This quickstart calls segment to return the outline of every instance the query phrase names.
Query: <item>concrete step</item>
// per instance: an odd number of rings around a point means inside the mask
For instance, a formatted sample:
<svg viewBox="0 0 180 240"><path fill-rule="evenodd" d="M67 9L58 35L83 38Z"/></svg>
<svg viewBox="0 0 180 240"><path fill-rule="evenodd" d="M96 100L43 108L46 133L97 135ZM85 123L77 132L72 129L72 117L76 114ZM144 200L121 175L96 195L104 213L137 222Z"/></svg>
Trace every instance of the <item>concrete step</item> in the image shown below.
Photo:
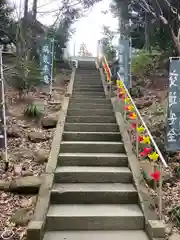
<svg viewBox="0 0 180 240"><path fill-rule="evenodd" d="M103 82L100 80L96 78L92 79L86 79L82 78L84 79L77 79L74 81L74 85L75 83L77 87L77 85L89 85L91 87L93 85L98 85L102 87L103 86Z"/></svg>
<svg viewBox="0 0 180 240"><path fill-rule="evenodd" d="M99 88L103 88L104 90L102 83L96 84L85 84L87 83L78 84L74 83L73 85L74 89L83 88L92 88L90 89Z"/></svg>
<svg viewBox="0 0 180 240"><path fill-rule="evenodd" d="M76 92L103 92L104 94L104 90L103 87L93 88L83 87L85 88L80 87L76 88L78 87L74 87L73 90L74 92L78 91Z"/></svg>
<svg viewBox="0 0 180 240"><path fill-rule="evenodd" d="M102 83L103 82L99 80L99 78L94 77L92 78L85 77L81 78L75 79L74 83L79 84L85 84L92 85L90 84L95 85Z"/></svg>
<svg viewBox="0 0 180 240"><path fill-rule="evenodd" d="M103 117L104 116L114 116L114 112L110 109L80 109L82 108L76 109L71 108L67 110L67 116L94 116L98 115Z"/></svg>
<svg viewBox="0 0 180 240"><path fill-rule="evenodd" d="M62 184L63 183L59 184L55 184L51 192L51 203L56 204L64 203L67 204L109 204L107 203L114 204L133 204L137 203L137 199L138 195L136 190L132 184L114 183L79 183L70 184L66 183Z"/></svg>
<svg viewBox="0 0 180 240"><path fill-rule="evenodd" d="M107 103L111 103L110 99L107 99L103 97L104 98L100 97L101 98L97 97L91 98L84 96L78 96L80 97L76 96L72 96L70 100L70 104L71 102L75 104L76 103L95 103L99 104L101 103L105 104Z"/></svg>
<svg viewBox="0 0 180 240"><path fill-rule="evenodd" d="M112 104L108 103L101 104L95 103L75 103L71 102L68 107L68 109L74 108L75 109L111 109L109 110L113 111Z"/></svg>
<svg viewBox="0 0 180 240"><path fill-rule="evenodd" d="M74 82L77 83L86 83L93 84L91 83L98 84L103 82L98 78L100 77L94 76L89 77L91 76L78 76L80 77L76 78Z"/></svg>
<svg viewBox="0 0 180 240"><path fill-rule="evenodd" d="M100 204L94 205L96 204L77 204L79 205L73 204L66 204L59 205L51 204L47 216L47 230L51 231L66 230L126 230L140 230L144 229L144 217L138 205L134 204Z"/></svg>
<svg viewBox="0 0 180 240"><path fill-rule="evenodd" d="M104 97L105 97L105 95L104 91L99 91L101 92L96 91L98 92L93 91L89 92L77 91L73 90L72 95L81 96L92 96L90 97L94 96L101 97L99 96Z"/></svg>
<svg viewBox="0 0 180 240"><path fill-rule="evenodd" d="M118 183L131 183L132 181L132 174L129 168L125 167L112 167L92 166L94 167L88 166L60 166L56 168L55 175L55 183Z"/></svg>
<svg viewBox="0 0 180 240"><path fill-rule="evenodd" d="M100 116L67 116L66 119L66 123L116 123L116 119L115 116L102 116L104 117Z"/></svg>
<svg viewBox="0 0 180 240"><path fill-rule="evenodd" d="M93 141L62 141L61 144L60 149L61 153L67 153L65 152L76 153L124 153L124 146L122 142L111 142Z"/></svg>
<svg viewBox="0 0 180 240"><path fill-rule="evenodd" d="M68 131L83 132L87 132L85 131L92 132L119 132L119 128L117 124L115 123L65 123L64 130L64 131Z"/></svg>
<svg viewBox="0 0 180 240"><path fill-rule="evenodd" d="M77 94L78 93L74 94L73 92L72 97L75 98L79 98L83 99L84 98L88 98L92 100L94 98L105 99L105 95L101 95L97 94L99 95L94 94L96 95L92 95L86 94L87 93L81 94L80 92Z"/></svg>
<svg viewBox="0 0 180 240"><path fill-rule="evenodd" d="M58 165L61 166L118 166L126 167L128 166L128 162L127 155L122 153L117 154L113 153L69 153L60 153L58 159Z"/></svg>
<svg viewBox="0 0 180 240"><path fill-rule="evenodd" d="M146 234L143 230L131 230L123 231L125 230L117 231L99 231L95 230L97 231L57 231L47 232L43 240L66 240L64 239L71 240L101 240L99 239L106 240L149 240L149 239Z"/></svg>
<svg viewBox="0 0 180 240"><path fill-rule="evenodd" d="M93 85L97 85L102 84L102 82L99 78L95 77L89 79L89 78L82 77L84 78L79 77L78 78L74 80L74 84L84 84L88 85L86 84Z"/></svg>
<svg viewBox="0 0 180 240"><path fill-rule="evenodd" d="M120 133L116 132L68 132L64 131L63 134L63 141L106 141L110 142L114 141L119 142L121 141L121 137Z"/></svg>

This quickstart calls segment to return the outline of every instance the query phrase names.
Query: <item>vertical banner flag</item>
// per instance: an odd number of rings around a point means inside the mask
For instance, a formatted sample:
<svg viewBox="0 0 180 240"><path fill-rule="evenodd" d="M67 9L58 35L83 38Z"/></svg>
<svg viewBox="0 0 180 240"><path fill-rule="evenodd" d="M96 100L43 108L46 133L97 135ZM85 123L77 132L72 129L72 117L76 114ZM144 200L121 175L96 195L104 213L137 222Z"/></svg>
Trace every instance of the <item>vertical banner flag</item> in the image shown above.
<svg viewBox="0 0 180 240"><path fill-rule="evenodd" d="M170 58L169 80L169 84L168 103L167 122L166 144L166 147L167 151L173 151L180 150L180 59L174 59Z"/></svg>
<svg viewBox="0 0 180 240"><path fill-rule="evenodd" d="M45 84L51 84L52 79L53 67L54 43L54 39L46 38L44 39L43 39L40 50L40 66L41 70L42 80Z"/></svg>
<svg viewBox="0 0 180 240"><path fill-rule="evenodd" d="M130 51L129 40L125 39L120 39L119 44L119 73L121 77L124 82L126 87L129 88L129 65Z"/></svg>

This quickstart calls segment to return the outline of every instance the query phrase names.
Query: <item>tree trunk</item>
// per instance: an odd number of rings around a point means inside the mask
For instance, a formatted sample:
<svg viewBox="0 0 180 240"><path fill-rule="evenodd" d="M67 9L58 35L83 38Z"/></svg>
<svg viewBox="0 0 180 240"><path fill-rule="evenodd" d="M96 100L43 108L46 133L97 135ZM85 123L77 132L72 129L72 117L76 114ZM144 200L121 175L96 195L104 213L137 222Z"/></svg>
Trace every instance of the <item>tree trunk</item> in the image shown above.
<svg viewBox="0 0 180 240"><path fill-rule="evenodd" d="M174 47L175 52L177 56L180 56L180 42L178 38L178 36L177 38L173 29L169 24L167 20L167 19L162 16L159 16L159 18L164 25L165 26L167 27L169 34L170 37L173 45Z"/></svg>
<svg viewBox="0 0 180 240"><path fill-rule="evenodd" d="M34 30L34 26L36 25L37 9L37 1L39 0L33 0L33 6L32 11L33 15L32 19L31 28L32 40L30 44L30 48L32 49L31 52L32 58L35 57L37 52L36 53L37 49L36 42L37 41L36 36L36 34Z"/></svg>
<svg viewBox="0 0 180 240"><path fill-rule="evenodd" d="M169 33L170 31L170 35L175 51L176 55L179 56L180 56L180 44L179 40L175 35L173 30L170 26Z"/></svg>

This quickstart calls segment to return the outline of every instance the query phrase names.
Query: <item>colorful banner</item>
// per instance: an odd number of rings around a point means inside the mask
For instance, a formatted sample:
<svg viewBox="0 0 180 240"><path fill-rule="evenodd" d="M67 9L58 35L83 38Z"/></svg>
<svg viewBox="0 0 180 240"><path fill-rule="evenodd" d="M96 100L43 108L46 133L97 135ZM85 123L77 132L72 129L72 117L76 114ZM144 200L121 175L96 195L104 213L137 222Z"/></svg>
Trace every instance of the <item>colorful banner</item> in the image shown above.
<svg viewBox="0 0 180 240"><path fill-rule="evenodd" d="M44 39L43 40L40 49L40 64L42 80L45 84L50 84L52 80L53 67L54 45L54 39L46 38Z"/></svg>
<svg viewBox="0 0 180 240"><path fill-rule="evenodd" d="M169 84L168 103L167 122L166 142L166 150L169 151L173 151L180 150L180 59L170 59L169 79Z"/></svg>
<svg viewBox="0 0 180 240"><path fill-rule="evenodd" d="M120 41L119 39L119 51L118 49L119 55L119 71L118 71L121 77L121 80L123 80L125 84L125 85L129 90L130 84L130 64L129 66L130 58L130 41L125 39L121 39Z"/></svg>

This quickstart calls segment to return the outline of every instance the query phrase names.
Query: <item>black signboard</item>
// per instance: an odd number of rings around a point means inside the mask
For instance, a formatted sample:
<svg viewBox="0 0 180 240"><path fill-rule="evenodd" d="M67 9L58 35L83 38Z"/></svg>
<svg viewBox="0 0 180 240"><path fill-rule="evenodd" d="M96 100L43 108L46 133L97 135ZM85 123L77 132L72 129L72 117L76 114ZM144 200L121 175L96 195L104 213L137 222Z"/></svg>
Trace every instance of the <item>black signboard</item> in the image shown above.
<svg viewBox="0 0 180 240"><path fill-rule="evenodd" d="M169 151L173 151L180 150L180 59L170 59L169 79L169 84L168 103L167 122L166 145L166 150Z"/></svg>

